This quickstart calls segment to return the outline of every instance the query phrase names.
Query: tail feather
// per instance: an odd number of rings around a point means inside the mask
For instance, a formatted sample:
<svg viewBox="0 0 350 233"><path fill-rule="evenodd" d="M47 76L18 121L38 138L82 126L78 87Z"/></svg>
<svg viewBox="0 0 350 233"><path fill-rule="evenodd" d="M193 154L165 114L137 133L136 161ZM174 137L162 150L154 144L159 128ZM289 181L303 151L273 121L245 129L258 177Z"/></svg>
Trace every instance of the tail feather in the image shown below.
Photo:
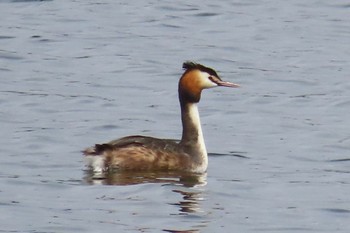
<svg viewBox="0 0 350 233"><path fill-rule="evenodd" d="M97 145L87 148L83 151L82 152L85 156L85 160L87 167L88 167L94 171L94 173L99 173L103 172L106 168L105 167L105 158L104 153L105 151L113 149L111 145L107 144L95 144Z"/></svg>
<svg viewBox="0 0 350 233"><path fill-rule="evenodd" d="M104 172L106 168L105 169L105 164L104 160L105 160L103 156L95 155L86 155L84 158L85 162L87 167L93 171L93 172L98 174Z"/></svg>
<svg viewBox="0 0 350 233"><path fill-rule="evenodd" d="M102 155L105 151L110 150L114 149L113 148L113 146L108 144L95 144L95 146L90 147L85 149L85 150L82 151L84 155Z"/></svg>
<svg viewBox="0 0 350 233"><path fill-rule="evenodd" d="M86 149L81 152L86 156L91 155L98 155L96 153L95 146L87 148Z"/></svg>

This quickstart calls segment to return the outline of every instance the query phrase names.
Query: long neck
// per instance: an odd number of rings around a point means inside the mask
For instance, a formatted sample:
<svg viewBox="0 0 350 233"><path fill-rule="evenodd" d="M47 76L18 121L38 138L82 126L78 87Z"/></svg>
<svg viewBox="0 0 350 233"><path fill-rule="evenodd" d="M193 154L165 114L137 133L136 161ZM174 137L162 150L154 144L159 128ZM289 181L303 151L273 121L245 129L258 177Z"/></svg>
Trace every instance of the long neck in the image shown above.
<svg viewBox="0 0 350 233"><path fill-rule="evenodd" d="M196 103L181 103L181 112L183 129L181 142L185 144L196 144L204 142L202 130L200 120L198 109Z"/></svg>
<svg viewBox="0 0 350 233"><path fill-rule="evenodd" d="M180 99L181 108L182 122L183 127L182 138L180 143L196 162L200 164L204 170L206 169L208 163L207 152L203 136L197 104L195 103L185 101Z"/></svg>

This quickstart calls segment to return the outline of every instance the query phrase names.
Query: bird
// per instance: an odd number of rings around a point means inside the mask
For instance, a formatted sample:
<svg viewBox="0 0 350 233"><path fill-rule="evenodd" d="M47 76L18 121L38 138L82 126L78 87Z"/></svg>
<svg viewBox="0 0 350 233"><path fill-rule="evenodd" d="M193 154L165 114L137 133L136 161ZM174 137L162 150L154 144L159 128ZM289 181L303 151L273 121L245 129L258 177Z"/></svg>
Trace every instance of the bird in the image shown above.
<svg viewBox="0 0 350 233"><path fill-rule="evenodd" d="M208 166L208 156L202 131L198 109L197 105L201 98L202 90L215 87L228 87L235 88L240 86L231 82L227 82L222 80L214 69L192 61L185 61L182 66L184 72L180 78L178 86L178 93L181 111L182 129L182 136L180 141L171 139L161 139L153 137L136 135L123 137L106 143L97 144L82 151L84 155L88 169L96 173L132 171L148 171L155 172L172 171L198 173L205 173Z"/></svg>

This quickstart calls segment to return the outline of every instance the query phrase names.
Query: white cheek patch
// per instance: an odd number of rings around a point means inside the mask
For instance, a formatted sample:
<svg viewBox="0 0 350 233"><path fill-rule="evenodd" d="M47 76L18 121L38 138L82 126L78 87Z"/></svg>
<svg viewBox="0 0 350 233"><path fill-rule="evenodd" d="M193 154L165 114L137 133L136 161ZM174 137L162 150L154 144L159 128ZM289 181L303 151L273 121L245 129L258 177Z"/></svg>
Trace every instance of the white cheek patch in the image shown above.
<svg viewBox="0 0 350 233"><path fill-rule="evenodd" d="M210 88L218 86L217 84L210 80L209 76L210 78L210 75L208 73L204 72L200 72L201 78L201 84L203 88Z"/></svg>

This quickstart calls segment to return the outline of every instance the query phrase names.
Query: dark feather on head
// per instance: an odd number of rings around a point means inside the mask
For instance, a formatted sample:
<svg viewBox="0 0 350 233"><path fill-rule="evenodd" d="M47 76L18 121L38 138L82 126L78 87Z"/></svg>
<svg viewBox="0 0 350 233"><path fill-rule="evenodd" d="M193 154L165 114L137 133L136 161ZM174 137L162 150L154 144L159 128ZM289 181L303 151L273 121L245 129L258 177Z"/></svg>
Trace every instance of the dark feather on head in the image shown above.
<svg viewBox="0 0 350 233"><path fill-rule="evenodd" d="M185 62L184 62L182 67L186 70L186 72L197 69L201 71L206 72L209 74L219 78L219 77L215 70L211 68L205 66L198 63L196 63L191 61L187 61Z"/></svg>

